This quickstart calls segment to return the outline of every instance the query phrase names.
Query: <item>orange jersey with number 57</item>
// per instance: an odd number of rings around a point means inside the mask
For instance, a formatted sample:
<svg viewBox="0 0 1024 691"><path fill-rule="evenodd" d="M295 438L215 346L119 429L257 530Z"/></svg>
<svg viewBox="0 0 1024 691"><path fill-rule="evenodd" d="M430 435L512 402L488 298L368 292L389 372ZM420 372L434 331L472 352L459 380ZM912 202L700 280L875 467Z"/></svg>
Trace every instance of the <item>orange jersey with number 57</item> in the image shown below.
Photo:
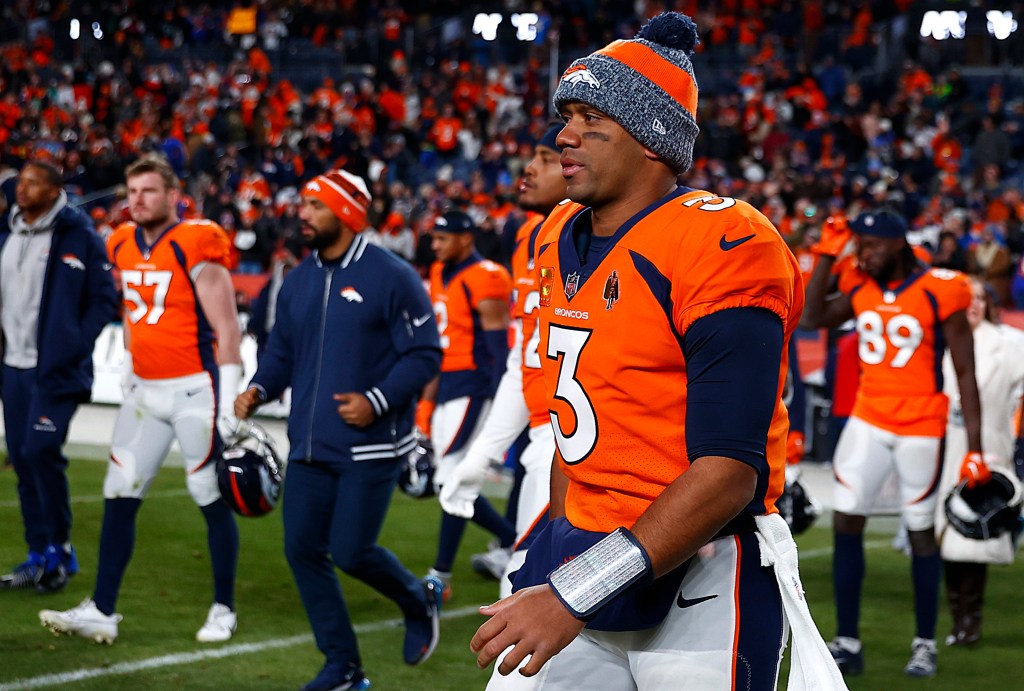
<svg viewBox="0 0 1024 691"><path fill-rule="evenodd" d="M918 271L897 285L883 287L853 264L840 276L839 289L849 296L856 317L861 375L852 414L876 426L900 435L942 437L945 431L949 401L943 391L942 360L945 349L943 322L953 314L968 307L973 297L968 280L962 273L946 269L921 267Z"/></svg>
<svg viewBox="0 0 1024 691"><path fill-rule="evenodd" d="M181 221L164 232L151 247L146 244L141 230L133 223L121 224L107 240L109 259L120 272L123 295L124 321L135 374L144 379L163 379L185 376L215 369L215 335L199 303L195 288L195 278L205 263L227 264L231 243L220 226L207 219Z"/></svg>
<svg viewBox="0 0 1024 691"><path fill-rule="evenodd" d="M549 424L549 418L547 398L538 350L540 335L538 329L539 292L536 272L534 267L539 235L544 217L538 214L530 214L529 218L519 229L516 236L516 244L511 259L514 309L513 316L518 322L522 337L521 366L523 395L530 414L530 428Z"/></svg>
<svg viewBox="0 0 1024 691"><path fill-rule="evenodd" d="M732 308L761 308L779 317L787 340L797 324L804 302L797 261L769 220L745 202L681 188L628 221L608 242L598 262L581 267L572 232L589 211L575 203L558 205L546 221L536 262L540 291L540 353L560 469L570 479L565 499L566 516L574 527L604 532L632 524L663 491L689 468L686 424L688 407L708 404L689 400L684 340L689 328L701 318ZM748 511L771 514L784 485L788 415L781 397L786 378L786 349L783 344L782 359L757 491Z"/></svg>

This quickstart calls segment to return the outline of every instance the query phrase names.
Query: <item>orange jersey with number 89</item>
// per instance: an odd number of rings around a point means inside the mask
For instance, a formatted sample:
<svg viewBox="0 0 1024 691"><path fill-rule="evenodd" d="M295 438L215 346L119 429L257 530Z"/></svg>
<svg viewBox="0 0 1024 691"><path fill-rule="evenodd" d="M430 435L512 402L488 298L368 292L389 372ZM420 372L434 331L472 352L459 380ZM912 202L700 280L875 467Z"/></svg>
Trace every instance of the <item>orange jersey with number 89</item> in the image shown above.
<svg viewBox="0 0 1024 691"><path fill-rule="evenodd" d="M883 287L856 266L852 264L840 277L839 289L848 296L856 316L861 373L855 403L851 414L873 425L900 435L941 437L945 434L948 400L942 390L942 359L945 347L942 324L951 315L970 306L972 295L966 275L947 269L923 269L898 285Z"/></svg>

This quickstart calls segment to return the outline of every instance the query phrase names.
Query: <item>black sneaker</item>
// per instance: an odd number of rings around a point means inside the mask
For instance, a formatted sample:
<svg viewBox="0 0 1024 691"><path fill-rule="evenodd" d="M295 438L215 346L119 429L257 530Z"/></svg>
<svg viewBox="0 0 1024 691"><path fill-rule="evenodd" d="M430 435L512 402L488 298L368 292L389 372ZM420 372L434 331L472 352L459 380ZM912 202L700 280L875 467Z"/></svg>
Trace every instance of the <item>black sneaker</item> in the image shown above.
<svg viewBox="0 0 1024 691"><path fill-rule="evenodd" d="M41 593L53 593L58 592L64 588L68 583L69 579L68 573L63 564L59 564L55 569L43 572L35 586L36 590Z"/></svg>
<svg viewBox="0 0 1024 691"><path fill-rule="evenodd" d="M370 682L365 676L361 667L355 663L327 662L317 676L311 681L302 687L301 691L360 691L371 688Z"/></svg>
<svg viewBox="0 0 1024 691"><path fill-rule="evenodd" d="M840 671L845 676L855 676L861 674L864 668L863 650L859 640L845 637L838 637L827 644L828 648Z"/></svg>

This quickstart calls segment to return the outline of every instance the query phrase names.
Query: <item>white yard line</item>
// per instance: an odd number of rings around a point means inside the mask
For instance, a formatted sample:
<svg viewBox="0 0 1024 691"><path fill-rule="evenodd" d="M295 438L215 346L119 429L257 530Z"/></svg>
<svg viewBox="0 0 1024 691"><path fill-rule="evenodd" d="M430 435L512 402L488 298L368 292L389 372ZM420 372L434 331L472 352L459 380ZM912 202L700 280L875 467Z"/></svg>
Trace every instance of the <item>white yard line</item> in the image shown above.
<svg viewBox="0 0 1024 691"><path fill-rule="evenodd" d="M0 684L0 691L16 691L41 688L101 677L129 675L144 670L195 663L208 660L218 659L311 643L314 639L310 633L282 638L270 639L262 642L233 644L213 649L207 649L161 656L130 662L123 662L106 667L82 669L21 679L6 683ZM354 626L357 634L379 631L400 627L404 619L396 618ZM441 619L456 619L478 614L478 606L471 606L442 612Z"/></svg>
<svg viewBox="0 0 1024 691"><path fill-rule="evenodd" d="M146 497L147 500L151 499L174 498L188 496L188 490L184 489L156 491L148 493ZM71 495L71 504L97 503L105 501L102 495ZM0 500L0 508L15 508L20 507L20 500L16 499L12 500Z"/></svg>

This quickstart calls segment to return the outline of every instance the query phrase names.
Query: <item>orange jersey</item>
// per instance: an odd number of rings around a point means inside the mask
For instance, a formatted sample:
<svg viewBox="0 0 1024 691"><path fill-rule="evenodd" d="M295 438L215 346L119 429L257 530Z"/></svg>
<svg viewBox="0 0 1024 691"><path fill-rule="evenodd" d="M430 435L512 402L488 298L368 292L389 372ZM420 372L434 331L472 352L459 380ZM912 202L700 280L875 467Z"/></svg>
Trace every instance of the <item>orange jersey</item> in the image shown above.
<svg viewBox="0 0 1024 691"><path fill-rule="evenodd" d="M523 394L530 414L530 427L549 424L549 416L546 390L538 352L539 338L538 323L539 293L536 273L534 269L534 260L538 244L538 238L544 217L538 214L530 214L527 220L519 229L516 236L516 244L511 259L513 286L513 317L518 320L522 336L521 365Z"/></svg>
<svg viewBox="0 0 1024 691"><path fill-rule="evenodd" d="M146 246L141 230L133 223L122 224L108 237L107 248L111 262L120 272L123 294L124 320L135 373L143 379L164 379L185 376L215 369L215 336L198 301L192 272L206 261L226 265L230 250L230 242L222 228L210 220L184 220L165 231L150 248Z"/></svg>
<svg viewBox="0 0 1024 691"><path fill-rule="evenodd" d="M839 289L849 296L857 320L858 348L861 371L859 386L852 414L876 426L900 435L942 437L945 431L949 399L943 393L941 362L945 348L942 325L949 316L970 306L972 295L967 278L958 272L945 269L922 269L898 285L885 289L854 265L840 276Z"/></svg>
<svg viewBox="0 0 1024 691"><path fill-rule="evenodd" d="M688 400L687 365L681 344L689 328L701 318L726 309L744 307L764 308L781 319L787 341L796 326L803 306L803 289L797 261L769 220L746 203L693 190L681 190L627 223L609 242L600 261L590 274L583 276L571 233L583 207L569 202L556 207L545 223L536 264L541 295L539 347L561 470L570 479L565 502L567 519L577 528L601 532L632 525L650 504L689 467L685 424ZM787 350L783 345L781 368L765 450L768 477L761 477L752 506L771 513L784 484L789 413L782 402Z"/></svg>
<svg viewBox="0 0 1024 691"><path fill-rule="evenodd" d="M505 268L474 253L468 260L452 268L436 261L430 269L430 295L437 321L443 354L441 369L441 388L447 389L445 375L460 372L480 372L477 383L490 379L489 366L484 360L486 348L483 342L478 310L480 303L485 300L494 299L509 303L511 294L511 278ZM443 393L439 393L439 403L449 399Z"/></svg>

